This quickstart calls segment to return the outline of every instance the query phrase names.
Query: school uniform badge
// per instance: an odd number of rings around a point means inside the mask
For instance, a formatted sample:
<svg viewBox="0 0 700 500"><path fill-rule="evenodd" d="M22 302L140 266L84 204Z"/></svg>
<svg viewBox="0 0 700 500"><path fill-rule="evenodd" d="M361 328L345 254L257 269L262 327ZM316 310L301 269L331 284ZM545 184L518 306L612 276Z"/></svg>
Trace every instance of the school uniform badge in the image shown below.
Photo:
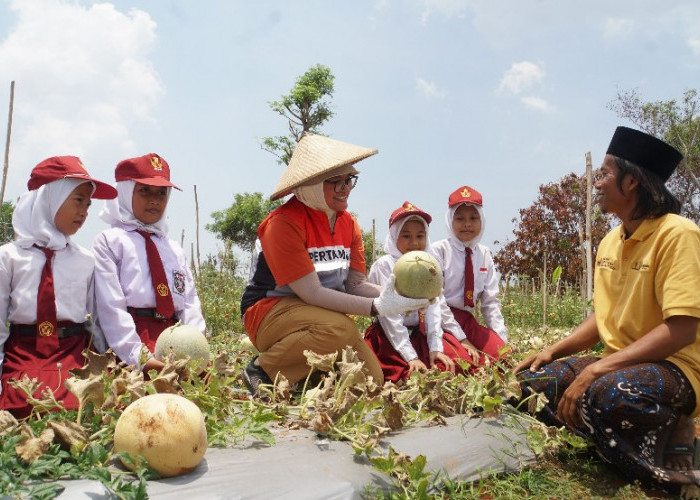
<svg viewBox="0 0 700 500"><path fill-rule="evenodd" d="M163 169L163 165L160 157L156 156L152 156L150 159L150 162L153 169L157 171L162 171Z"/></svg>
<svg viewBox="0 0 700 500"><path fill-rule="evenodd" d="M175 291L180 294L184 294L185 290L185 277L183 272L174 269L173 274L173 283Z"/></svg>

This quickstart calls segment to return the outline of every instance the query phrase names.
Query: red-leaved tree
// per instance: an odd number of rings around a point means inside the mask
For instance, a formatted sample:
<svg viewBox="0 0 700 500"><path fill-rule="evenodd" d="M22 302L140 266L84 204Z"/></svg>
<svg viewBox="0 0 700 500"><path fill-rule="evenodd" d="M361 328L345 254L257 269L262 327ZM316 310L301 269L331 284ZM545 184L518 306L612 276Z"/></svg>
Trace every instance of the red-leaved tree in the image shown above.
<svg viewBox="0 0 700 500"><path fill-rule="evenodd" d="M571 173L556 182L540 186L538 199L529 207L519 210L519 217L512 219L516 227L513 231L515 239L506 242L500 250L494 255L494 259L502 275L514 275L533 278L538 278L545 267L544 261L546 253L548 274L557 266L562 266L562 279L570 283L579 283L583 276L585 257L581 236L585 230L586 177ZM593 254L595 254L599 242L609 229L607 218L595 206L591 223Z"/></svg>

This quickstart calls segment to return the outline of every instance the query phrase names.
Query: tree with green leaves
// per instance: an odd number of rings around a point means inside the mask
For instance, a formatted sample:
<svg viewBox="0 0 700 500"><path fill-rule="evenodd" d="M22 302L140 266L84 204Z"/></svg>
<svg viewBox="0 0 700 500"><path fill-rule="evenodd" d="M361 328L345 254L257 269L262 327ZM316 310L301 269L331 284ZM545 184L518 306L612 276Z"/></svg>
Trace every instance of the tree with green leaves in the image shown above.
<svg viewBox="0 0 700 500"><path fill-rule="evenodd" d="M204 226L222 240L231 242L245 251L253 252L259 224L273 210L282 204L281 200L271 201L263 196L260 192L251 193L235 194L235 201L229 208L211 213L214 223Z"/></svg>
<svg viewBox="0 0 700 500"><path fill-rule="evenodd" d="M644 102L636 90L618 92L616 99L607 106L617 113L619 117L628 119L640 129L665 141L678 149L683 154L684 159L667 183L668 188L681 202L683 215L698 223L700 222L700 98L696 90L686 90L679 100L675 100Z"/></svg>
<svg viewBox="0 0 700 500"><path fill-rule="evenodd" d="M271 109L287 119L289 131L287 136L263 137L262 142L262 148L278 157L278 163L286 165L289 163L294 148L305 132L319 133L320 127L333 116L328 98L332 97L334 90L334 76L328 66L318 64L308 69L304 74L297 78L295 85L288 94L281 96L280 100L269 102Z"/></svg>
<svg viewBox="0 0 700 500"><path fill-rule="evenodd" d="M14 208L11 202L3 202L0 213L0 244L12 241L14 238L14 230L12 224L12 219Z"/></svg>
<svg viewBox="0 0 700 500"><path fill-rule="evenodd" d="M333 116L328 98L332 97L334 88L334 76L326 65L317 64L298 77L294 86L287 95L281 96L280 100L268 103L273 110L288 120L289 136L263 137L262 148L274 154L280 164L288 164L295 146L305 132L319 133L319 128ZM273 210L281 205L282 201L270 201L264 198L262 192L236 194L234 203L227 209L212 213L213 223L206 225L207 229L226 242L230 242L244 250L253 253L259 224Z"/></svg>

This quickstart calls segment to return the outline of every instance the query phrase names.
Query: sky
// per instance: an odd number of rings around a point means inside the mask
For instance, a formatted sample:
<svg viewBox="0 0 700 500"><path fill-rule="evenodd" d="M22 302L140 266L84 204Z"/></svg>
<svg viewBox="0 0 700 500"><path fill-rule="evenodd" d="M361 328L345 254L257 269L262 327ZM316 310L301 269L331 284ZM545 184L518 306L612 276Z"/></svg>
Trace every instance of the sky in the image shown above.
<svg viewBox="0 0 700 500"><path fill-rule="evenodd" d="M584 174L586 151L599 166L616 125L632 125L609 108L620 92L635 90L644 101L679 99L685 90L700 87L700 3L695 0L583 0L365 0L209 1L169 0L132 1L0 0L0 137L6 136L11 81L16 81L12 131L5 199L13 201L24 191L32 166L52 155L78 155L94 177L111 182L118 161L155 151L171 165L172 181L184 190L172 193L168 210L170 237L183 243L189 257L199 227L200 255L216 254L224 244L204 227L212 222L211 213L232 206L235 193L272 193L283 168L260 145L261 137L287 134L287 121L270 109L269 102L279 99L309 67L321 63L335 74L335 91L330 103L335 115L321 130L335 139L378 149L379 154L357 164L361 177L348 202L364 231L376 224L377 238L384 241L390 213L407 200L433 215L430 236L433 241L447 236L444 220L449 193L466 184L484 196L485 232L481 242L494 248L513 238L514 218L537 199L539 185L554 182L571 172ZM97 233L107 227L97 216L103 202L96 200L86 224L73 239L88 248ZM199 226L195 208L195 185L199 204Z"/></svg>

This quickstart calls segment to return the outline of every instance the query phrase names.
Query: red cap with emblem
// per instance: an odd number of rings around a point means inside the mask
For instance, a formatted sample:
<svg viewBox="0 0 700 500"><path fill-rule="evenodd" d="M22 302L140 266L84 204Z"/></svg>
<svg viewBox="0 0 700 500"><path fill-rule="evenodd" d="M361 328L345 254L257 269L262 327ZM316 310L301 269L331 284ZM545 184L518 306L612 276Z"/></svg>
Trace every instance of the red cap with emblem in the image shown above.
<svg viewBox="0 0 700 500"><path fill-rule="evenodd" d="M179 187L170 182L170 169L168 164L165 159L154 153L150 153L139 157L127 159L119 162L115 170L115 181L132 180L139 183L154 186L172 187L181 191Z"/></svg>
<svg viewBox="0 0 700 500"><path fill-rule="evenodd" d="M95 186L95 190L91 197L98 199L112 199L117 196L117 192L115 188L108 184L90 177L81 160L75 156L56 156L44 160L35 166L31 173L27 186L30 191L37 189L43 185L64 178L70 178L83 179L87 182L92 182Z"/></svg>
<svg viewBox="0 0 700 500"><path fill-rule="evenodd" d="M429 225L433 218L430 215L423 211L413 204L407 201L405 201L402 206L395 210L391 215L389 221L390 226L394 224L397 221L406 217L414 215L422 217Z"/></svg>
<svg viewBox="0 0 700 500"><path fill-rule="evenodd" d="M459 188L449 195L448 206L450 208L463 203L468 203L479 206L483 205L482 195L476 190L466 185Z"/></svg>

